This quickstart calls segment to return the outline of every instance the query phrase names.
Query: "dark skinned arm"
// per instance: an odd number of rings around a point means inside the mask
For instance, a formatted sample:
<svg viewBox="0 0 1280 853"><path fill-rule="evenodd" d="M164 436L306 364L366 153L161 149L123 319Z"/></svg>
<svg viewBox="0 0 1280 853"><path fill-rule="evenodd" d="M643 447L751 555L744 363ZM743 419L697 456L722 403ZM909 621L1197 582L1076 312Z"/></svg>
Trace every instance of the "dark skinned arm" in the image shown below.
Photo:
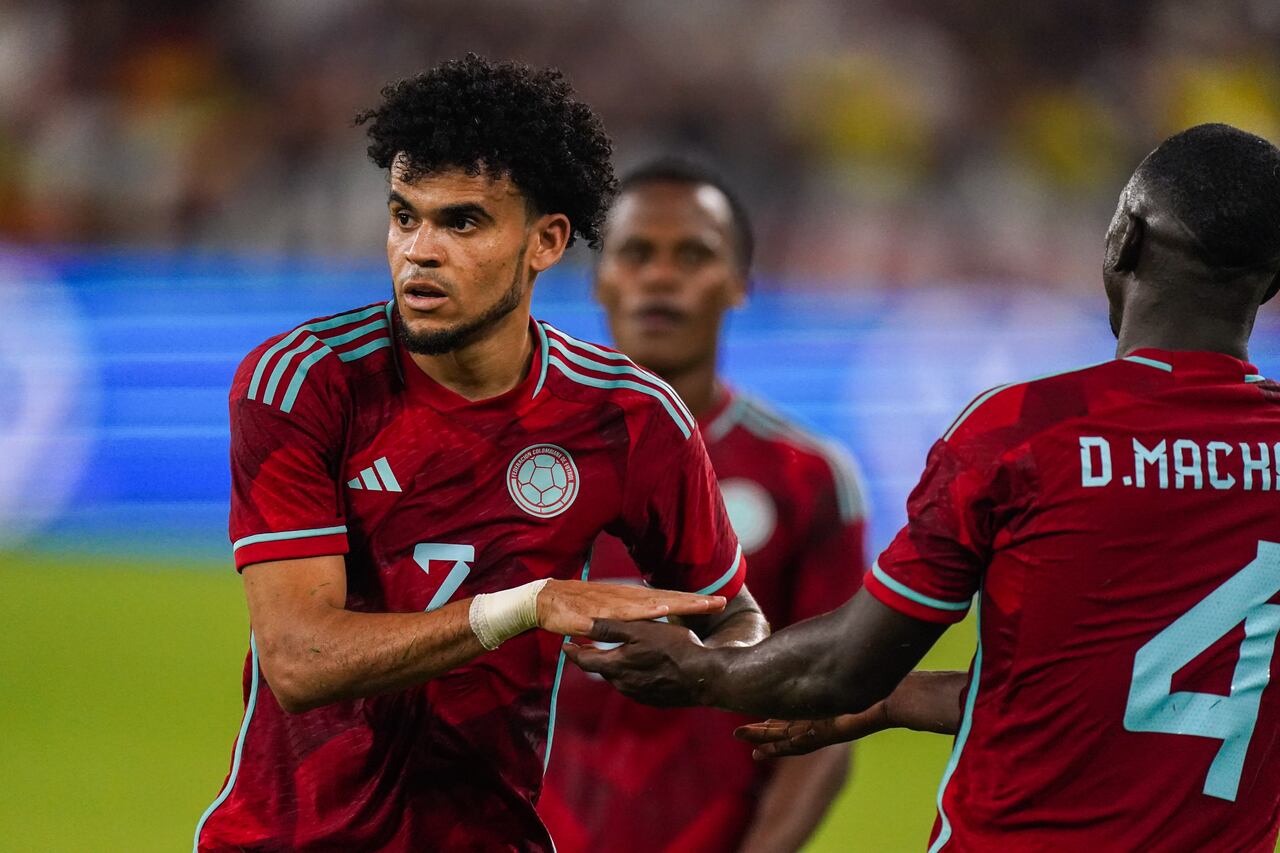
<svg viewBox="0 0 1280 853"><path fill-rule="evenodd" d="M593 639L624 644L610 651L570 646L567 654L584 671L599 673L627 695L652 704L668 706L703 705L768 717L813 718L860 712L888 696L938 638L947 626L911 618L881 603L864 589L841 607L829 613L795 624L748 648L707 648L683 626L658 623L623 624L612 620L596 620L590 635Z"/></svg>
<svg viewBox="0 0 1280 853"><path fill-rule="evenodd" d="M743 586L737 595L729 601L722 611L705 615L672 617L671 621L687 628L695 634L707 648L745 647L755 645L769 636L770 627L758 604L747 588Z"/></svg>
<svg viewBox="0 0 1280 853"><path fill-rule="evenodd" d="M908 674L889 696L863 712L813 720L770 720L741 727L734 733L738 738L756 745L752 756L758 759L805 755L832 745L853 741L890 728L955 735L960 725L965 686L968 682L968 673L955 671L915 671Z"/></svg>

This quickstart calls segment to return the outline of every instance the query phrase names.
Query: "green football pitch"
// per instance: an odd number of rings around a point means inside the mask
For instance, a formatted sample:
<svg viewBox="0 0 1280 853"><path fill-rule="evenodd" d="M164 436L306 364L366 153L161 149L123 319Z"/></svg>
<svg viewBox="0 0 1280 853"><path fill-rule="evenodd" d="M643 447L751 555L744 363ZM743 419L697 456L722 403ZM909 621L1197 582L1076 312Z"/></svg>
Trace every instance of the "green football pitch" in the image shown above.
<svg viewBox="0 0 1280 853"><path fill-rule="evenodd" d="M241 717L240 674L247 641L247 622L238 578L228 566L129 563L96 557L0 555L0 691L0 769L0 849L19 851L175 851L189 849L196 819L219 792ZM809 848L813 851L922 851L934 817L936 786L950 750L950 739L934 735L895 732L876 735L858 747L852 778ZM973 629L970 622L949 631L925 663L930 668L964 668L973 650Z"/></svg>

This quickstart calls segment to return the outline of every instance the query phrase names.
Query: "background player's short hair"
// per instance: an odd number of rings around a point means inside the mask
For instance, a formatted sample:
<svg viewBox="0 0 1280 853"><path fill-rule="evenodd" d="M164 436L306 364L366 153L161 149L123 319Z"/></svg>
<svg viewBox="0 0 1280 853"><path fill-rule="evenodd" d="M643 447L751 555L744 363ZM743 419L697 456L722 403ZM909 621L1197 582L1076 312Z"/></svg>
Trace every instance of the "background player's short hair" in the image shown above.
<svg viewBox="0 0 1280 853"><path fill-rule="evenodd" d="M598 248L602 224L616 187L611 161L612 144L601 122L589 106L576 100L570 85L556 68L535 69L516 62L492 62L470 53L462 59L446 61L421 74L384 86L381 104L356 116L356 124L368 124L369 156L380 168L388 168L402 155L406 181L440 169L461 168L469 173L508 176L538 213L561 213L567 216L575 233Z"/></svg>
<svg viewBox="0 0 1280 853"><path fill-rule="evenodd" d="M1280 150L1267 140L1225 124L1200 124L1165 140L1140 165L1134 175L1171 207L1171 211L1189 228L1201 246L1206 261L1219 268L1248 268L1280 261Z"/></svg>
<svg viewBox="0 0 1280 853"><path fill-rule="evenodd" d="M724 195L730 206L735 244L735 255L744 273L750 270L754 249L754 236L749 213L740 198L719 173L704 164L688 158L676 156L664 156L643 163L624 174L619 184L620 194L641 186L659 183L670 183L712 186Z"/></svg>

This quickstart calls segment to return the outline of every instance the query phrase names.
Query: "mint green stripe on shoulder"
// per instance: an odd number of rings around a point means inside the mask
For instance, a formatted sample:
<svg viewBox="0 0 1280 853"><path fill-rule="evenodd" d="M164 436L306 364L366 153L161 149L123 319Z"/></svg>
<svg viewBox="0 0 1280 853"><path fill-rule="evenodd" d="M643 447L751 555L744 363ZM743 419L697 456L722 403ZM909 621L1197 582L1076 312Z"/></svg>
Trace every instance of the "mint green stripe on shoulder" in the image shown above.
<svg viewBox="0 0 1280 853"><path fill-rule="evenodd" d="M556 368L567 378L577 383L591 387L606 389L622 388L636 391L657 399L663 406L686 439L691 437L692 431L664 393L649 385L623 378L611 379L604 379L579 373L554 354L549 356L549 363Z"/></svg>
<svg viewBox="0 0 1280 853"><path fill-rule="evenodd" d="M672 401L682 414L690 427L696 427L696 421L686 408L676 392L660 380L630 362L606 364L576 353L553 338L550 342L550 347L556 349L559 354L579 366L592 370L613 375L630 375L641 381L655 385L659 390L666 391Z"/></svg>
<svg viewBox="0 0 1280 853"><path fill-rule="evenodd" d="M1258 374L1247 374L1244 378L1244 383L1257 383L1266 381L1266 377Z"/></svg>
<svg viewBox="0 0 1280 853"><path fill-rule="evenodd" d="M312 335L308 334L296 345L282 354L272 371L261 398L262 402L267 405L273 405L275 394L279 384L295 357L306 350L319 344L320 348L317 352L324 353L328 348ZM302 363L306 363L305 357Z"/></svg>
<svg viewBox="0 0 1280 853"><path fill-rule="evenodd" d="M341 352L337 354L339 359L344 362L349 362L363 358L377 351L391 346L391 339L388 337L383 337L365 344L358 348L350 351Z"/></svg>
<svg viewBox="0 0 1280 853"><path fill-rule="evenodd" d="M1173 366L1169 363L1141 356L1131 355L1123 358L1124 361L1140 364L1173 373Z"/></svg>
<svg viewBox="0 0 1280 853"><path fill-rule="evenodd" d="M379 329L387 329L387 322L384 318L380 317L363 325L357 327L347 332L336 335L320 338L327 344L333 348L357 339Z"/></svg>
<svg viewBox="0 0 1280 853"><path fill-rule="evenodd" d="M890 576L881 569L877 560L872 567L872 573L882 584L898 594L916 603L935 609L954 612L967 610L971 604L970 600L957 602L940 600L923 594L916 591Z"/></svg>
<svg viewBox="0 0 1280 853"><path fill-rule="evenodd" d="M386 310L386 322L390 324L389 303L386 305L380 304L344 313L331 318L302 325L290 332L270 347L260 356L251 379L247 395L248 399L255 400L261 399L269 405L274 394L275 385L270 385L270 391L262 388L263 377L269 364L278 353L294 344L297 339L304 334L321 332L363 320ZM278 363L272 374L278 384L283 374L283 370ZM260 389L264 392L263 397L259 397ZM338 334L335 339L345 337ZM281 363L286 360L282 356Z"/></svg>
<svg viewBox="0 0 1280 853"><path fill-rule="evenodd" d="M559 335L576 346L580 347L602 358L609 360L629 363L635 364L629 357L622 353L610 351L591 343L577 338L564 332L553 326L551 328Z"/></svg>
<svg viewBox="0 0 1280 853"><path fill-rule="evenodd" d="M243 547L264 542L282 541L347 533L347 525L338 525L330 527L266 533L250 535L237 540L232 545L233 553Z"/></svg>
<svg viewBox="0 0 1280 853"><path fill-rule="evenodd" d="M652 372L640 367L625 355L607 351L597 346L570 336L552 327L556 333L574 346L579 347L616 364L603 364L588 357L575 353L559 341L551 339L549 344L576 364L603 372L617 374L629 373L646 382L650 383L667 392L686 418L691 427L696 427L696 420L689 411L680 397L671 386Z"/></svg>
<svg viewBox="0 0 1280 853"><path fill-rule="evenodd" d="M313 352L301 361L288 387L280 405L281 411L287 413L291 411L303 383L311 367L328 354L332 352L327 346Z"/></svg>
<svg viewBox="0 0 1280 853"><path fill-rule="evenodd" d="M972 667L971 679L965 699L961 723L947 764L941 779L937 795L937 804L940 826L939 834L932 845L928 848L928 853L939 853L953 836L953 827L944 805L945 792L955 772L971 732L974 712L982 672L983 652L981 606L977 618L977 645Z"/></svg>
<svg viewBox="0 0 1280 853"><path fill-rule="evenodd" d="M308 324L304 328L313 332L320 332L366 319L385 310L384 303L379 304L356 310L327 319Z"/></svg>
<svg viewBox="0 0 1280 853"><path fill-rule="evenodd" d="M702 595L709 595L714 594L724 587L737 573L742 559L742 550L740 544L736 550L734 558L729 568L722 576L712 583L696 591L695 594Z"/></svg>
<svg viewBox="0 0 1280 853"><path fill-rule="evenodd" d="M247 397L252 400L258 399L257 395L262 377L268 364L277 353L289 346L301 335L307 330L303 326L295 329L265 351L256 365L250 384Z"/></svg>

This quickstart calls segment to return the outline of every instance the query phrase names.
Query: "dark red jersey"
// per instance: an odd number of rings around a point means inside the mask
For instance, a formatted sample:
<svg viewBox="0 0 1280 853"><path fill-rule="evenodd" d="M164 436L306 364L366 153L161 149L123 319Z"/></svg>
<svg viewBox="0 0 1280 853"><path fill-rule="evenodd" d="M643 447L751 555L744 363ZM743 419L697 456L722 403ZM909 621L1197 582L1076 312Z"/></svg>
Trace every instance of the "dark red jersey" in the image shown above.
<svg viewBox="0 0 1280 853"><path fill-rule="evenodd" d="M908 523L867 576L868 590L887 605L923 620L957 621L979 595L979 641L955 746L941 784L932 850L1273 851L1280 814L1280 691L1269 689L1280 610L1280 390L1244 362L1214 353L1143 350L1124 359L987 392L976 399L931 451L923 477L908 501Z"/></svg>
<svg viewBox="0 0 1280 853"><path fill-rule="evenodd" d="M576 340L541 322L531 324L536 349L527 378L501 397L471 403L428 378L396 344L392 306L380 304L311 322L256 348L239 368L231 393L233 491L230 528L236 564L345 553L349 610L411 612L545 578L587 577L590 548L602 529L624 538L654 586L736 595L746 571L695 422L668 386L615 352ZM197 850L551 850L551 842L535 810L555 719L556 694L563 667L561 638L533 630L422 686L291 715L283 713L261 673L252 640L244 675L245 714L225 787L196 827Z"/></svg>
<svg viewBox="0 0 1280 853"><path fill-rule="evenodd" d="M555 752L539 807L561 853L585 851L733 851L748 828L771 768L750 758L751 748L731 737L733 727L750 720L707 708L657 709L627 699L598 677L573 669L564 673ZM732 523L751 565L751 590L775 628L830 610L853 595L859 587L864 569L862 496L852 462L842 450L809 435L746 396L728 395L700 425ZM593 558L593 577L639 580L640 575L620 541L602 536Z"/></svg>

